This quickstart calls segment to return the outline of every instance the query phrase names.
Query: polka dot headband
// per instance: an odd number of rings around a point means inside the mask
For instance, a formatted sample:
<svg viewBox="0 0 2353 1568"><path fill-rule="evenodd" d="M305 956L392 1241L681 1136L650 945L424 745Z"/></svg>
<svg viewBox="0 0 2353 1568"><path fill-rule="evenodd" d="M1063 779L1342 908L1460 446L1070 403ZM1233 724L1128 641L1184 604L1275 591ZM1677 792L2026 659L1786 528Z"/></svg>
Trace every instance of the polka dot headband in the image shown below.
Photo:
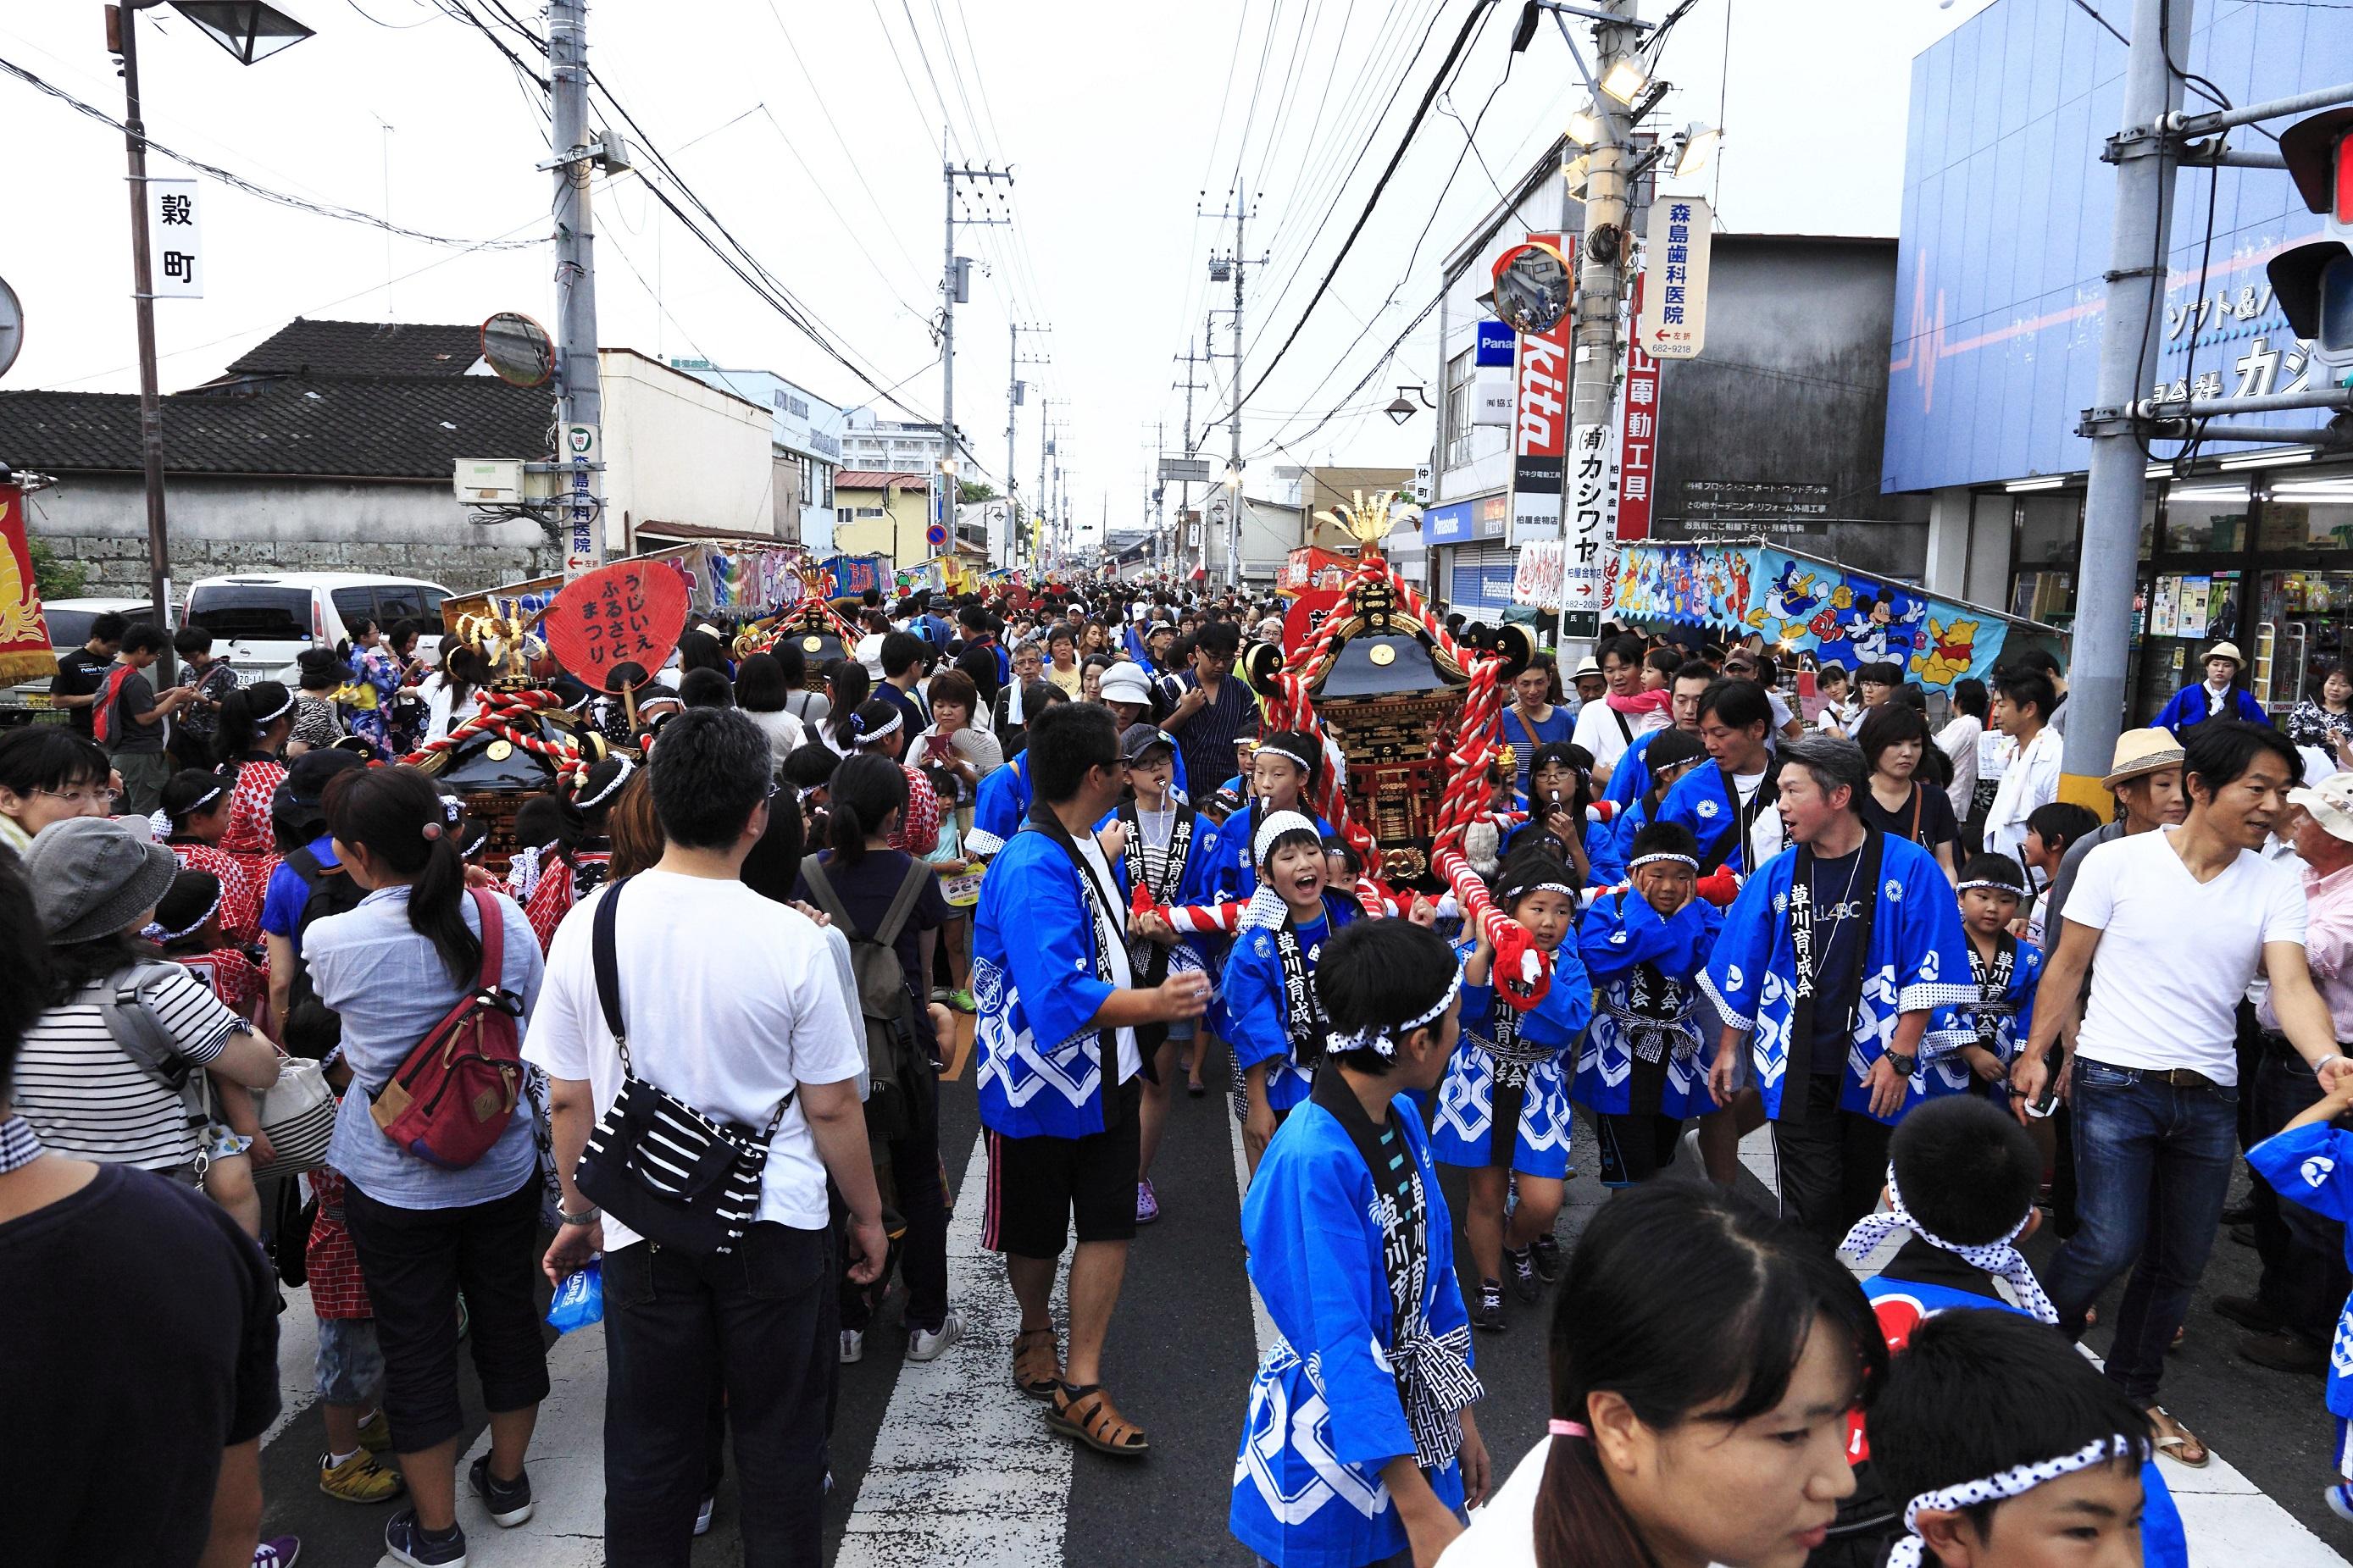
<svg viewBox="0 0 2353 1568"><path fill-rule="evenodd" d="M1314 770L1312 762L1295 751L1282 746L1261 742L1255 749L1254 754L1271 754L1292 762L1304 773L1312 773Z"/></svg>
<svg viewBox="0 0 2353 1568"><path fill-rule="evenodd" d="M1916 1521L1922 1510L1955 1511L1977 1505L2010 1500L2066 1475L2122 1459L2146 1460L2147 1443L2118 1434L2109 1438L2095 1439L2073 1453L2021 1465L1989 1477L1926 1492L1914 1497L1905 1508L1904 1521L1908 1535L1891 1551L1885 1568L1922 1568L1926 1544Z"/></svg>
<svg viewBox="0 0 2353 1568"><path fill-rule="evenodd" d="M1631 858L1627 865L1630 872L1653 863L1671 863L1683 866L1696 871L1698 868L1698 860L1694 857L1670 852L1654 852Z"/></svg>
<svg viewBox="0 0 2353 1568"><path fill-rule="evenodd" d="M2054 1325L2060 1321L2055 1309L2014 1243L2033 1215L2032 1208L2000 1240L1981 1246L1961 1246L1932 1234L1909 1213L1897 1184L1893 1163L1885 1173L1890 1211L1868 1215L1854 1224L1838 1247L1840 1254L1859 1258L1868 1256L1885 1237L1897 1231L1908 1231L1933 1247L1954 1254L1972 1265L2010 1281L2021 1307L2042 1322Z"/></svg>
<svg viewBox="0 0 2353 1568"><path fill-rule="evenodd" d="M140 934L143 939L159 943L170 943L192 936L212 920L221 907L225 894L217 891L215 899L194 921L179 931L167 930L159 922L152 922L142 928Z"/></svg>
<svg viewBox="0 0 2353 1568"><path fill-rule="evenodd" d="M1460 993L1464 976L1459 963L1445 991L1434 1005L1422 1013L1394 1026L1374 1026L1350 1033L1328 1033L1325 1037L1326 1052L1335 1055L1356 1050L1370 1050L1384 1059L1394 1059L1398 1040L1442 1017Z"/></svg>
<svg viewBox="0 0 2353 1568"><path fill-rule="evenodd" d="M1959 881L1956 888L1957 894L1963 893L1975 889L2007 894L2023 899L2025 890L2014 883L1996 879L1978 879Z"/></svg>
<svg viewBox="0 0 2353 1568"><path fill-rule="evenodd" d="M853 714L851 723L857 736L857 743L861 746L872 743L898 731L903 725L903 715L895 709L889 719L870 731L866 728L862 720Z"/></svg>
<svg viewBox="0 0 2353 1568"><path fill-rule="evenodd" d="M636 765L628 756L617 755L613 759L618 766L615 774L604 786L593 795L577 797L574 803L575 806L583 810L591 809L604 805L615 797L634 773Z"/></svg>

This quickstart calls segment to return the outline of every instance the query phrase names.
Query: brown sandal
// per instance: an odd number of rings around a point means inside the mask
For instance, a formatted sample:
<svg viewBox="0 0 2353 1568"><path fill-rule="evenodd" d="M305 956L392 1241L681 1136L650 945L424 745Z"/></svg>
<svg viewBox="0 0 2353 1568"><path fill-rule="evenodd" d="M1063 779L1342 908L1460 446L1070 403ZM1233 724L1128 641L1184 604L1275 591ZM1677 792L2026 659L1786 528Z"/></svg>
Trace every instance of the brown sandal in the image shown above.
<svg viewBox="0 0 2353 1568"><path fill-rule="evenodd" d="M1099 1384L1076 1385L1060 1383L1053 1395L1053 1407L1044 1414L1046 1422L1054 1430L1073 1437L1102 1453L1123 1458L1143 1457L1151 1448L1144 1431L1121 1415Z"/></svg>
<svg viewBox="0 0 2353 1568"><path fill-rule="evenodd" d="M1013 1379L1022 1394L1035 1399L1052 1399L1060 1384L1059 1355L1055 1331L1051 1327L1018 1331L1013 1354Z"/></svg>

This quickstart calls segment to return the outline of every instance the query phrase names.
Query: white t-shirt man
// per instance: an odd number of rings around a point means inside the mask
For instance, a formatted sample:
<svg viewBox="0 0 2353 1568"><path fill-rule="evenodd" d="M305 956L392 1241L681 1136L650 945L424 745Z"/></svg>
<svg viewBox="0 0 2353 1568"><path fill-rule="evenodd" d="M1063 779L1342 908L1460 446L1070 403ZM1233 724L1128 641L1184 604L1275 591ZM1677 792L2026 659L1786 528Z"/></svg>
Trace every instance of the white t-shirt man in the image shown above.
<svg viewBox="0 0 2353 1568"><path fill-rule="evenodd" d="M615 925L618 982L634 1073L704 1114L765 1128L785 1096L801 1084L856 1080L864 1069L863 1029L850 1007L833 951L818 926L798 912L737 882L650 870L628 880ZM593 949L594 909L620 885L608 883L558 926L522 1056L555 1078L590 1081L596 1114L601 1118L619 1093L624 1072L596 993ZM829 1224L825 1171L797 1095L772 1135L756 1219L814 1231ZM615 1251L641 1238L609 1215L604 1220L607 1249Z"/></svg>
<svg viewBox="0 0 2353 1568"><path fill-rule="evenodd" d="M2056 799L2063 769L2064 739L2056 730L2046 726L2021 749L2011 743L1988 816L1985 831L1988 850L2019 860L2031 813Z"/></svg>
<svg viewBox="0 0 2353 1568"><path fill-rule="evenodd" d="M2305 943L2307 915L2304 890L2295 868L2244 850L2222 873L2202 885L2195 879L2174 847L2177 826L2101 843L2084 858L2064 907L2063 919L2103 932L2093 963L2090 995L2075 1048L2084 1058L2123 1068L2192 1068L2222 1086L2236 1085L2235 1007L2260 969L2266 942Z"/></svg>
<svg viewBox="0 0 2353 1568"><path fill-rule="evenodd" d="M1663 712L1652 711L1638 715L1622 713L1609 706L1606 699L1587 703L1577 712L1572 742L1588 751L1598 766L1613 770L1628 750L1633 738L1666 727L1668 721Z"/></svg>

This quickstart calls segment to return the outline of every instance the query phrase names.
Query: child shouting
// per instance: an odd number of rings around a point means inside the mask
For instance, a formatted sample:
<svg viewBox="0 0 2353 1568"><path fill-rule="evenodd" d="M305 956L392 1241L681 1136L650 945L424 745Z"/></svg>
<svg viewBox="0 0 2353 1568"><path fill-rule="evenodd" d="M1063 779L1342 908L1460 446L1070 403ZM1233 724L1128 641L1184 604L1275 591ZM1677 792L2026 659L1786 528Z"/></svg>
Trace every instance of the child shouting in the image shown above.
<svg viewBox="0 0 2353 1568"><path fill-rule="evenodd" d="M1491 984L1495 954L1482 929L1455 948L1464 959L1463 1031L1437 1098L1433 1149L1438 1161L1470 1169L1464 1237L1481 1276L1481 1300L1471 1321L1484 1331L1504 1329L1503 1277L1507 1264L1517 1295L1530 1302L1558 1272L1551 1238L1567 1178L1572 1124L1567 1088L1577 1039L1592 1016L1592 991L1575 942L1577 884L1564 863L1540 849L1517 853L1496 879L1496 902L1507 916L1530 932L1535 949L1554 954L1550 984L1542 1001L1525 1012L1510 1005ZM1519 1199L1506 1227L1505 1201L1516 1173Z"/></svg>
<svg viewBox="0 0 2353 1568"><path fill-rule="evenodd" d="M1459 1033L1462 976L1443 939L1404 920L1366 920L1333 937L1314 982L1324 1027L1314 1089L1272 1142L1242 1208L1250 1274L1281 1337L1255 1373L1234 1478L1229 1528L1260 1560L1343 1568L1404 1561L1430 1563L1461 1531L1458 1510L1485 1499L1489 1462L1470 1407L1482 1392L1472 1370L1470 1336L1451 1254L1451 1222L1411 1094L1430 1089L1445 1072Z"/></svg>
<svg viewBox="0 0 2353 1568"><path fill-rule="evenodd" d="M1326 1026L1314 979L1324 943L1362 912L1355 901L1328 892L1322 830L1314 820L1296 811L1276 810L1258 819L1251 848L1254 887L1225 967L1222 1035L1231 1044L1236 1071L1234 1109L1242 1129L1245 1156L1253 1173L1280 1121L1305 1099Z"/></svg>

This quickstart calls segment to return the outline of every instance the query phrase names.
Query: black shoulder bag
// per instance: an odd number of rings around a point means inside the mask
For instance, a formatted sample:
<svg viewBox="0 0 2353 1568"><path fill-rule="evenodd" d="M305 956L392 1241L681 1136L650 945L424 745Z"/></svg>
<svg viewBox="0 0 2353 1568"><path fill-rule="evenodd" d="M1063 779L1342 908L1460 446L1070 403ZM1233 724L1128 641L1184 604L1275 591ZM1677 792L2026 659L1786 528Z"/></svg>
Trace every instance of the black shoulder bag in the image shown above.
<svg viewBox="0 0 2353 1568"><path fill-rule="evenodd" d="M700 1258L733 1251L756 1215L769 1142L797 1092L788 1090L763 1131L712 1119L633 1072L619 993L615 931L617 905L628 878L607 889L593 915L593 950L599 1002L621 1060L624 1077L621 1091L593 1130L574 1175L578 1191L605 1212L649 1241Z"/></svg>

